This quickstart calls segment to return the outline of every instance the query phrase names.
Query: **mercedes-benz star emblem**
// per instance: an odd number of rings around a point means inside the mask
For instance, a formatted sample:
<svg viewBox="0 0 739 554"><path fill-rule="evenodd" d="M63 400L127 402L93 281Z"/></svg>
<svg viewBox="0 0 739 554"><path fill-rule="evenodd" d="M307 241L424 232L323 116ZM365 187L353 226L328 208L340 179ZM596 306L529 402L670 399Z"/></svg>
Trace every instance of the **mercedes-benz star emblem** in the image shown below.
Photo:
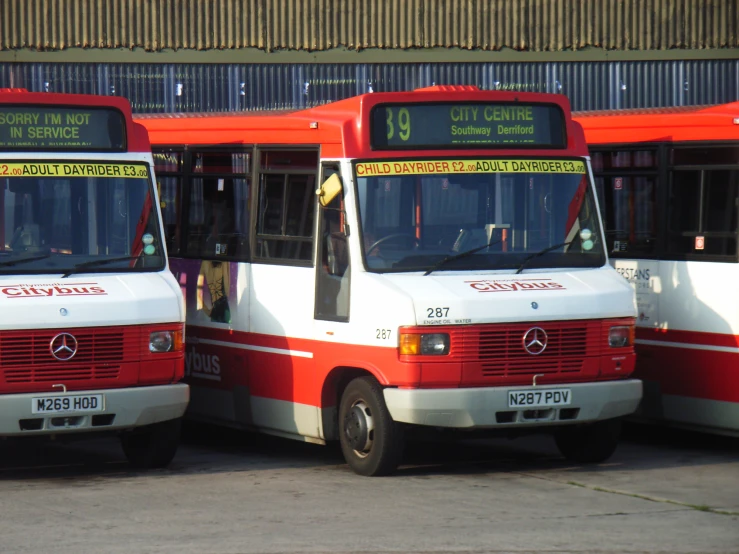
<svg viewBox="0 0 739 554"><path fill-rule="evenodd" d="M78 344L76 339L73 335L66 333L62 333L55 336L50 343L50 351L53 357L61 361L67 361L74 357L78 348Z"/></svg>
<svg viewBox="0 0 739 554"><path fill-rule="evenodd" d="M548 338L546 333L541 327L532 327L523 335L523 347L530 355L538 355L544 352L546 348Z"/></svg>

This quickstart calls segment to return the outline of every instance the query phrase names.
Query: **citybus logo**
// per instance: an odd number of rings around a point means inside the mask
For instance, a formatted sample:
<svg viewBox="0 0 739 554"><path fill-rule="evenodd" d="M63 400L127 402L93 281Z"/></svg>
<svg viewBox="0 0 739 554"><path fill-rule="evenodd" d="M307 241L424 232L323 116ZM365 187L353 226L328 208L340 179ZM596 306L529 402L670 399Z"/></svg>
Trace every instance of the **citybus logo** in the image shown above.
<svg viewBox="0 0 739 554"><path fill-rule="evenodd" d="M186 376L216 381L221 381L221 369L219 356L211 354L199 353L194 348L185 354L185 360L186 364L185 371Z"/></svg>
<svg viewBox="0 0 739 554"><path fill-rule="evenodd" d="M555 290L566 290L566 287L550 279L522 279L518 280L485 280L465 281L470 287L479 292L507 292Z"/></svg>
<svg viewBox="0 0 739 554"><path fill-rule="evenodd" d="M8 299L21 298L56 297L83 296L94 296L107 295L107 291L96 283L51 283L49 284L33 284L35 285L23 284L11 285L0 288L0 292Z"/></svg>

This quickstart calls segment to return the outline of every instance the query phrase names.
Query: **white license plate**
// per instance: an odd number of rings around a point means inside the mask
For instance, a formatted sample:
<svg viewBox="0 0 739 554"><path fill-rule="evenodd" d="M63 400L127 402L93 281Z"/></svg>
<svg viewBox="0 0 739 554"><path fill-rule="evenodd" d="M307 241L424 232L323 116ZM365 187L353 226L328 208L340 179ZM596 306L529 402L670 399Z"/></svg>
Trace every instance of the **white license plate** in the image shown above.
<svg viewBox="0 0 739 554"><path fill-rule="evenodd" d="M93 395L75 395L59 396L37 397L32 398L32 414L38 414L74 413L83 412L98 412L104 410L104 395L99 394Z"/></svg>
<svg viewBox="0 0 739 554"><path fill-rule="evenodd" d="M530 390L513 391L509 391L509 408L530 407L566 406L571 403L571 389L528 389Z"/></svg>

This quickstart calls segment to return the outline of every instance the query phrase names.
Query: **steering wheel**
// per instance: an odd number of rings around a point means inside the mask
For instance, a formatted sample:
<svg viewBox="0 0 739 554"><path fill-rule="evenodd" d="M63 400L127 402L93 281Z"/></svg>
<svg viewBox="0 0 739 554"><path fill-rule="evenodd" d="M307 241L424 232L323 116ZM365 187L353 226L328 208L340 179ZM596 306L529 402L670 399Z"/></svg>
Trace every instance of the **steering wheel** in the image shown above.
<svg viewBox="0 0 739 554"><path fill-rule="evenodd" d="M404 233L396 233L388 235L377 240L366 250L366 255L368 255L376 248L383 243L390 240L400 238L410 239L414 242L414 246L420 245L420 240L415 236L410 234Z"/></svg>

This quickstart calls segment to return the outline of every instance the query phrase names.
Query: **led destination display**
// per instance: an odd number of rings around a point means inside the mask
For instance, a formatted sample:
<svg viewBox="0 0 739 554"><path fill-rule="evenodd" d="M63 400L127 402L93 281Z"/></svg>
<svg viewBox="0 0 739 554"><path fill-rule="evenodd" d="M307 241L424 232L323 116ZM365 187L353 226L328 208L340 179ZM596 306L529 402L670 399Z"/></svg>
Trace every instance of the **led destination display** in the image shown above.
<svg viewBox="0 0 739 554"><path fill-rule="evenodd" d="M442 149L467 148L566 148L566 133L564 115L557 105L511 102L507 103L476 103L454 104L449 103L393 105L378 105L373 109L371 127L371 144L374 149Z"/></svg>
<svg viewBox="0 0 739 554"><path fill-rule="evenodd" d="M122 151L125 147L125 125L123 115L115 109L80 108L76 107L0 105L0 150L29 149L47 150Z"/></svg>

